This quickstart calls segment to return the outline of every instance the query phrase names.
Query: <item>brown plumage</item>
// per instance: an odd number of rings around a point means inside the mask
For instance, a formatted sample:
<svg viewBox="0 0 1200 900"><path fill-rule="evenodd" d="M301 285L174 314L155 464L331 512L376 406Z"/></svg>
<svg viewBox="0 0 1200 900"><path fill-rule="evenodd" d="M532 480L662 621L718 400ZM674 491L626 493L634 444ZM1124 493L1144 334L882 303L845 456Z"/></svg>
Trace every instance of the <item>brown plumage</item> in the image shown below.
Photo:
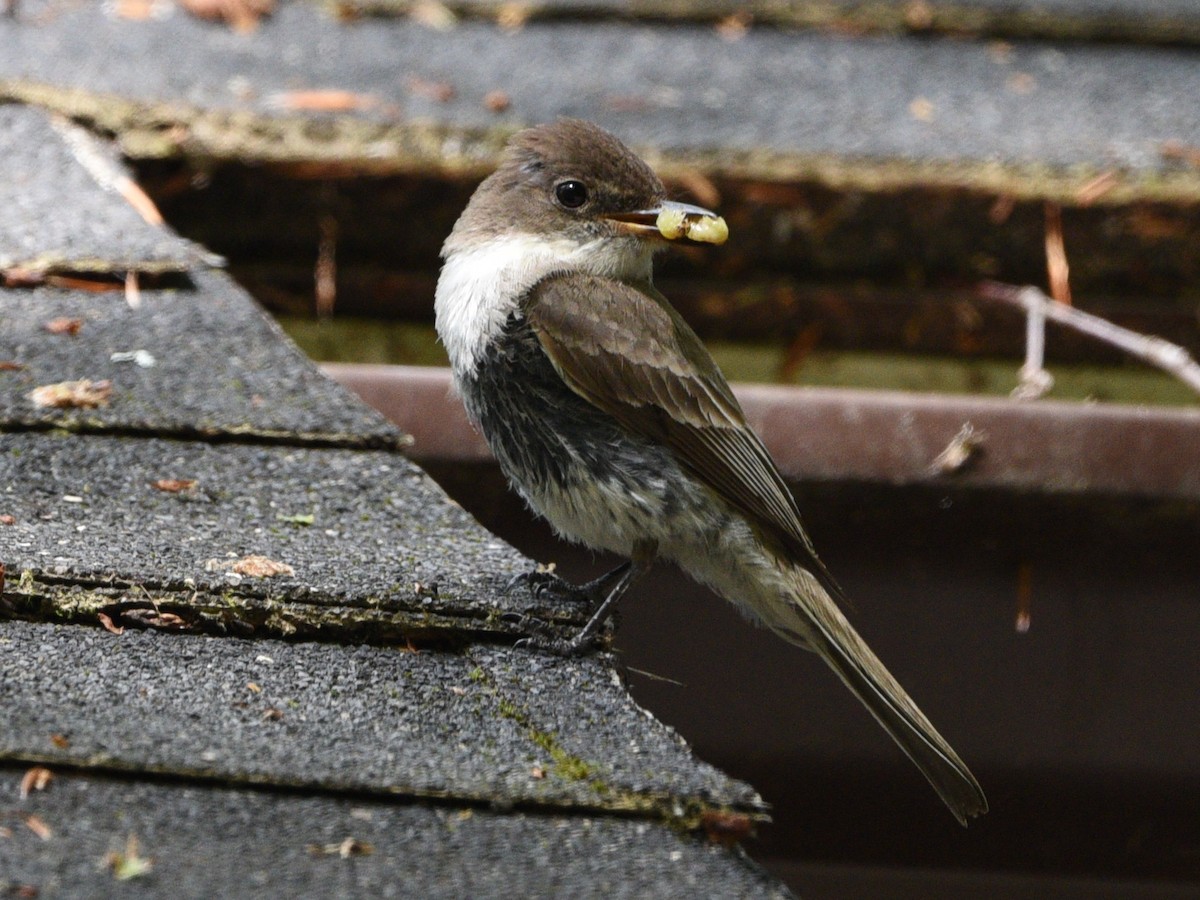
<svg viewBox="0 0 1200 900"><path fill-rule="evenodd" d="M628 556L633 563L594 586L597 611L575 642L533 641L558 652L584 652L625 588L657 557L671 559L780 636L821 655L918 766L960 822L987 810L986 800L971 773L850 625L836 605L843 594L817 556L785 482L701 341L651 283L651 252L666 243L654 224L663 208L682 216L714 217L705 210L668 204L661 184L645 164L610 135L587 123L567 121L527 131L515 138L501 168L480 187L450 236L437 301L438 322L465 402L516 489L566 537Z"/></svg>

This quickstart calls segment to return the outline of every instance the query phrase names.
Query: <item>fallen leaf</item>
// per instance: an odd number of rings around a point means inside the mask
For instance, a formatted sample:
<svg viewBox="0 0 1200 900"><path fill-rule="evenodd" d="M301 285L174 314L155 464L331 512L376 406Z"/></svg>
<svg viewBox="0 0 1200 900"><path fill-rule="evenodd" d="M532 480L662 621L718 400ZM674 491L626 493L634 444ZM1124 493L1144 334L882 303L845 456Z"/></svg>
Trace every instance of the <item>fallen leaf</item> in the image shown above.
<svg viewBox="0 0 1200 900"><path fill-rule="evenodd" d="M0 525L9 526L15 525L16 521L15 515L5 514L0 516Z"/></svg>
<svg viewBox="0 0 1200 900"><path fill-rule="evenodd" d="M247 685L247 689L254 693L258 694L262 692L261 686L254 682L249 682Z"/></svg>
<svg viewBox="0 0 1200 900"><path fill-rule="evenodd" d="M110 616L100 611L97 616L102 626L111 633L117 635L122 635L124 631L124 627L115 625Z"/></svg>
<svg viewBox="0 0 1200 900"><path fill-rule="evenodd" d="M48 841L53 835L53 831L41 818L34 814L28 814L23 817L25 825L36 835L43 841Z"/></svg>
<svg viewBox="0 0 1200 900"><path fill-rule="evenodd" d="M95 408L107 405L111 399L112 385L110 380L95 381L81 379L40 386L32 391L29 396L35 406L46 408Z"/></svg>
<svg viewBox="0 0 1200 900"><path fill-rule="evenodd" d="M35 766L26 771L21 781L19 791L19 798L24 801L32 792L45 790L53 777L51 770L45 767Z"/></svg>
<svg viewBox="0 0 1200 900"><path fill-rule="evenodd" d="M490 111L499 113L507 110L511 107L511 100L508 94L501 90L492 90L487 93L483 99L483 103L486 109Z"/></svg>
<svg viewBox="0 0 1200 900"><path fill-rule="evenodd" d="M32 287L46 283L46 274L42 271L17 267L12 267L5 270L1 273L4 287Z"/></svg>
<svg viewBox="0 0 1200 900"><path fill-rule="evenodd" d="M179 0L185 10L195 17L212 21L222 21L228 23L234 31L244 34L252 32L257 28L261 19L274 11L275 0Z"/></svg>
<svg viewBox="0 0 1200 900"><path fill-rule="evenodd" d="M123 611L122 617L126 622L150 628L169 629L181 630L188 627L188 622L180 616L174 613L160 611L156 605L150 607L128 608Z"/></svg>
<svg viewBox="0 0 1200 900"><path fill-rule="evenodd" d="M131 21L147 21L153 18L158 14L159 0L117 0L111 7L114 15L119 18Z"/></svg>
<svg viewBox="0 0 1200 900"><path fill-rule="evenodd" d="M544 768L540 766L533 766L530 772L532 778L540 780L545 778L546 774Z"/></svg>
<svg viewBox="0 0 1200 900"><path fill-rule="evenodd" d="M236 561L229 567L229 571L245 576L261 578L273 577L281 575L292 576L296 573L293 567L285 563L273 560L261 555L248 555Z"/></svg>
<svg viewBox="0 0 1200 900"><path fill-rule="evenodd" d="M270 101L272 105L285 110L329 112L349 111L369 109L379 105L379 99L372 95L337 89L292 90L273 95Z"/></svg>
<svg viewBox="0 0 1200 900"><path fill-rule="evenodd" d="M189 491L196 487L198 482L194 479L160 479L151 483L151 487L157 490L168 493L179 493Z"/></svg>
<svg viewBox="0 0 1200 900"><path fill-rule="evenodd" d="M0 371L22 371L28 368L25 364L19 362L8 360L0 361Z"/></svg>
<svg viewBox="0 0 1200 900"><path fill-rule="evenodd" d="M52 334L60 335L63 334L73 336L77 334L83 326L84 322L83 318L67 317L57 317L45 323L44 330Z"/></svg>
<svg viewBox="0 0 1200 900"><path fill-rule="evenodd" d="M284 714L280 709L273 707L268 707L262 714L262 719L265 721L279 721L284 718Z"/></svg>
<svg viewBox="0 0 1200 900"><path fill-rule="evenodd" d="M70 746L70 740L64 735L60 733L55 733L50 735L50 742L56 747L60 749L65 749Z"/></svg>
<svg viewBox="0 0 1200 900"><path fill-rule="evenodd" d="M124 289L124 281L107 280L102 278L87 278L63 275L46 275L45 284L65 289L85 291L96 293L106 293Z"/></svg>

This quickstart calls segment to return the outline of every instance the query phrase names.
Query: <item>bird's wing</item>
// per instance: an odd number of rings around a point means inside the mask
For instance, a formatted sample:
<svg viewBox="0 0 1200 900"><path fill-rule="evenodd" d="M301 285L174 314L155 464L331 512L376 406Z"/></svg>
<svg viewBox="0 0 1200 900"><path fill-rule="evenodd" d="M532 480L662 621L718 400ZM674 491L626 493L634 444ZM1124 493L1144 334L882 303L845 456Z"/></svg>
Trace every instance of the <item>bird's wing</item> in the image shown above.
<svg viewBox="0 0 1200 900"><path fill-rule="evenodd" d="M556 370L570 388L632 432L668 446L688 471L726 500L813 573L834 597L842 593L818 558L803 528L795 502L762 442L747 424L743 412L721 373L700 340L665 299L652 288L643 290L612 280L576 274L548 277L531 290L524 303L526 318Z"/></svg>

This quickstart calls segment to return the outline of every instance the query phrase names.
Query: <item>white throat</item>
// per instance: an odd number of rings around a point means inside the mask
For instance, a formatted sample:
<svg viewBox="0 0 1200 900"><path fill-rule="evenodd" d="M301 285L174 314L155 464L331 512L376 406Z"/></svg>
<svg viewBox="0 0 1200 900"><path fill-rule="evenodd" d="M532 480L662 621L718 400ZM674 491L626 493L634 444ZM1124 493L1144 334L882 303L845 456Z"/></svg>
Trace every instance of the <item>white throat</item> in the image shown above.
<svg viewBox="0 0 1200 900"><path fill-rule="evenodd" d="M639 240L604 239L582 244L566 239L554 239L525 232L496 237L470 247L460 247L449 252L441 272L435 295L436 327L456 375L471 373L485 345L496 337L524 294L538 282L552 273L580 272L627 281L649 281L651 272L651 251Z"/></svg>

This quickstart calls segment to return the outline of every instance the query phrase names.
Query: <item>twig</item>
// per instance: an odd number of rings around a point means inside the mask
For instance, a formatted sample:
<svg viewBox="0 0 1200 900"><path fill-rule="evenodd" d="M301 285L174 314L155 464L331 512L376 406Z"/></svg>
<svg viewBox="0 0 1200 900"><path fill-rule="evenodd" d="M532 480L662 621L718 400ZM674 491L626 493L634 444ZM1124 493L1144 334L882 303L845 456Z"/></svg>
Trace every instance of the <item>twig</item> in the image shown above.
<svg viewBox="0 0 1200 900"><path fill-rule="evenodd" d="M1026 362L1022 369L1022 383L1026 382L1026 369L1031 372L1042 371L1042 357L1044 350L1044 319L1049 319L1110 344L1175 376L1200 394L1200 367L1186 349L1156 336L1146 335L1119 326L1107 320L1054 300L1033 286L1022 287L994 282L985 282L979 287L982 296L1023 308L1027 315L1027 349Z"/></svg>
<svg viewBox="0 0 1200 900"><path fill-rule="evenodd" d="M53 127L62 137L74 157L103 189L117 192L131 205L147 223L156 226L163 226L163 217L151 199L133 180L124 169L115 151L90 132L65 117L55 115L51 120Z"/></svg>
<svg viewBox="0 0 1200 900"><path fill-rule="evenodd" d="M332 215L325 215L319 220L318 227L319 234L317 259L314 272L316 308L317 315L321 318L326 318L333 313L336 301L336 275L337 271L336 254L338 227L338 220Z"/></svg>
<svg viewBox="0 0 1200 900"><path fill-rule="evenodd" d="M1056 203L1047 201L1045 205L1045 232L1044 241L1050 294L1055 300L1068 305L1072 304L1069 282L1069 266L1066 254L1062 226L1062 218L1061 207Z"/></svg>

